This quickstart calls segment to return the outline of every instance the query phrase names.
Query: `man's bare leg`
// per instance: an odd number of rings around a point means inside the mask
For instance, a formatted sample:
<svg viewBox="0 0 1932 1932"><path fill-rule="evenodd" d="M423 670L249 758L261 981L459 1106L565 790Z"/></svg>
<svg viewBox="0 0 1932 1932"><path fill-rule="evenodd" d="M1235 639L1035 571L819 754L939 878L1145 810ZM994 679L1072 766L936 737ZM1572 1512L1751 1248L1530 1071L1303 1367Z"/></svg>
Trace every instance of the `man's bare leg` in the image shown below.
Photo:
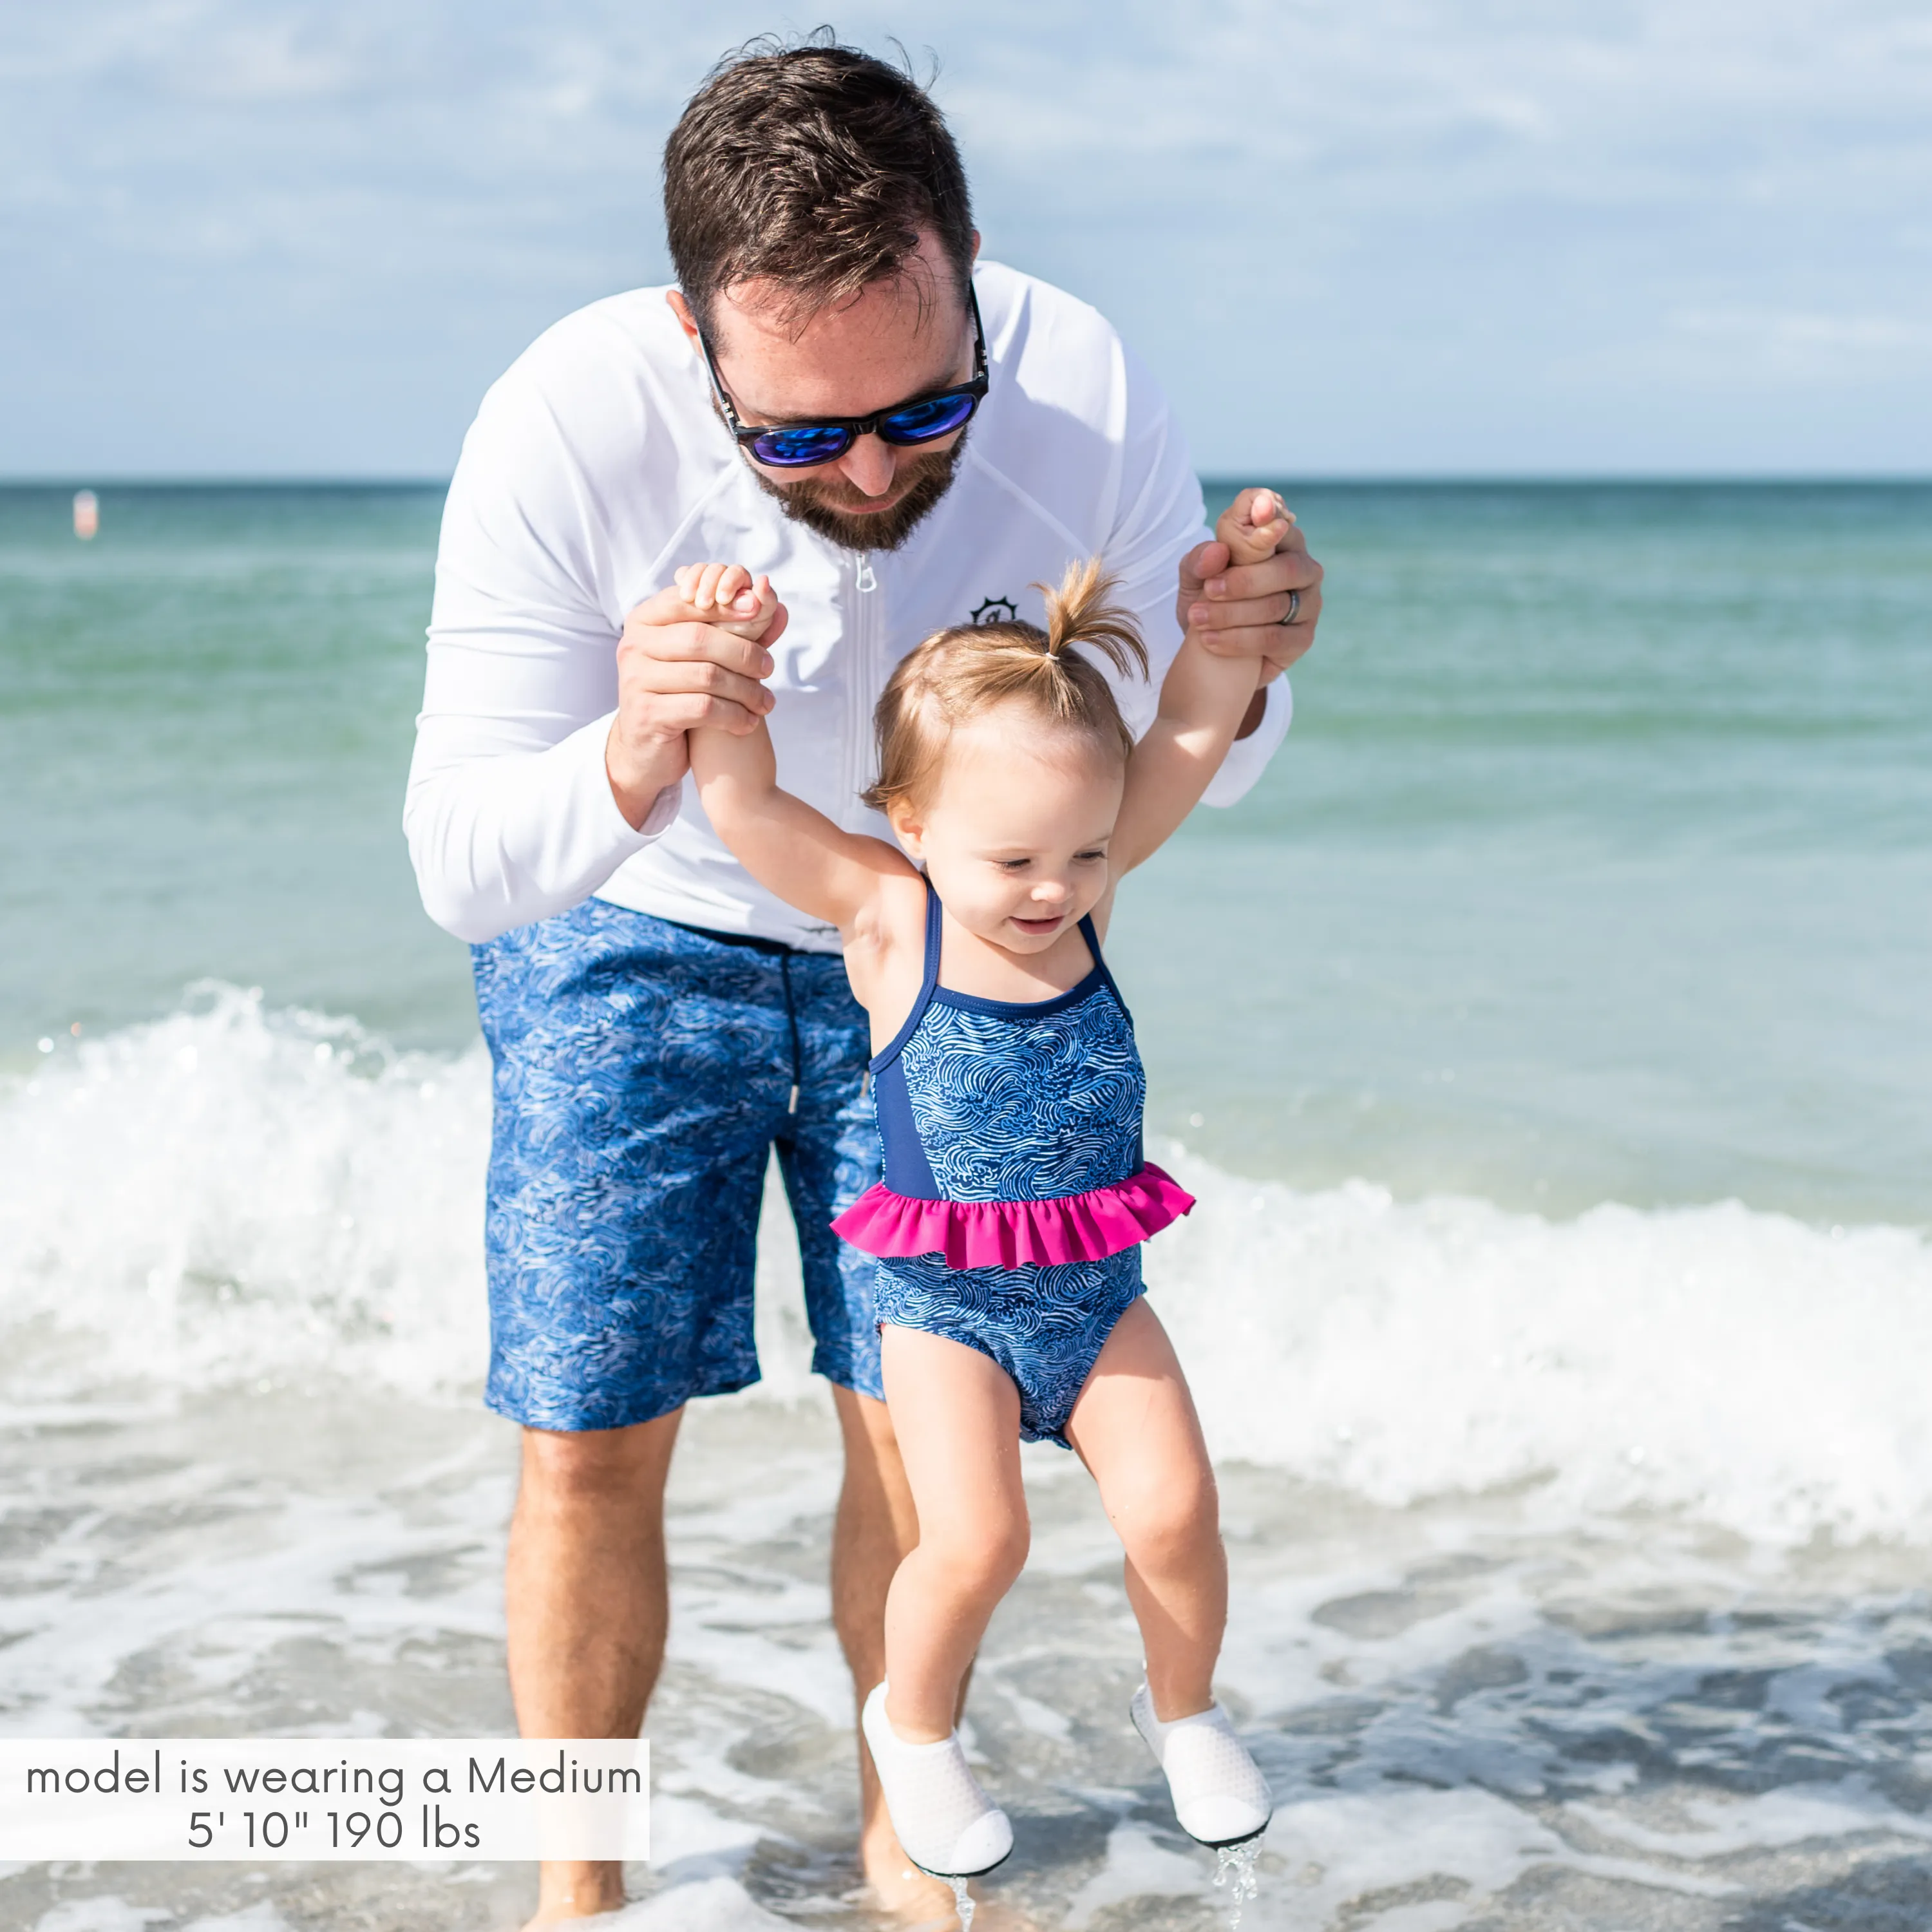
<svg viewBox="0 0 1932 1932"><path fill-rule="evenodd" d="M885 1404L835 1384L832 1393L844 1439L844 1478L835 1520L831 1571L833 1622L855 1687L855 1711L884 1674L884 1610L887 1591L898 1565L917 1541L916 1517ZM914 1873L910 1884L903 1875L912 1870L891 1826L871 1757L861 1735L858 1741L862 1820L860 1857L864 1875L889 1904L914 1903L933 1882Z"/></svg>
<svg viewBox="0 0 1932 1932"><path fill-rule="evenodd" d="M834 1625L854 1681L856 1714L868 1692L885 1676L884 1622L886 1593L899 1563L919 1540L916 1515L885 1403L834 1384L832 1392L844 1442L844 1473L835 1522L831 1567ZM887 1908L919 1920L952 1916L951 1888L913 1868L892 1828L870 1754L861 1734L857 1739L861 1801L860 1861L863 1874Z"/></svg>
<svg viewBox="0 0 1932 1932"><path fill-rule="evenodd" d="M662 1498L682 1411L629 1427L571 1433L524 1430L521 1479L510 1532L506 1584L509 1678L520 1730L525 1738L636 1736L662 1662L668 1618ZM625 1902L619 1863L550 1862L541 1866L539 1904L531 1928L616 1910Z"/></svg>

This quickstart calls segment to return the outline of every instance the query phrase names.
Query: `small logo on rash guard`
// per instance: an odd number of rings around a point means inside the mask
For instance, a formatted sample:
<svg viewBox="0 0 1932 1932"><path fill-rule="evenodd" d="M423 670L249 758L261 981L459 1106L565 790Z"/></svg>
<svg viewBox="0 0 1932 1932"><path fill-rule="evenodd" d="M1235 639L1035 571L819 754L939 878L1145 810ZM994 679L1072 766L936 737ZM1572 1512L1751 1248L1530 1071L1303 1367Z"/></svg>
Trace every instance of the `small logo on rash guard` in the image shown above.
<svg viewBox="0 0 1932 1932"><path fill-rule="evenodd" d="M1013 622L1017 615L1016 602L1010 598L989 596L970 613L970 620L975 626Z"/></svg>

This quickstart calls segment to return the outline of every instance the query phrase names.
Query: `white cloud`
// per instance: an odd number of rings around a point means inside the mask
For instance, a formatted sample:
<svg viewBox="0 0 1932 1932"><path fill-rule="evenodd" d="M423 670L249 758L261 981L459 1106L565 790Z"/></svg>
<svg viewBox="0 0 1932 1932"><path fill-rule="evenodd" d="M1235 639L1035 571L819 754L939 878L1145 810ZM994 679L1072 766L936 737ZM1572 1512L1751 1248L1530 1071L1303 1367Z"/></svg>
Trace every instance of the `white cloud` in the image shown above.
<svg viewBox="0 0 1932 1932"><path fill-rule="evenodd" d="M1888 466L1909 462L1910 399L1932 407L1920 316L1932 276L1932 22L1918 0L1472 0L1452 9L1412 0L1130 0L1072 11L1016 0L939 0L914 14L866 0L839 12L848 37L878 47L892 31L941 62L936 90L966 147L989 248L1099 301L1156 364L1208 460L1318 468ZM684 98L724 47L783 20L736 0L700 10L659 1L71 0L60 9L12 8L0 28L0 238L16 292L0 322L1 468L442 469L478 394L522 343L565 308L663 271L656 207L658 149ZM1273 374L1228 385L1224 358L1258 328L1282 345ZM1830 410L1788 392L1823 375Z"/></svg>

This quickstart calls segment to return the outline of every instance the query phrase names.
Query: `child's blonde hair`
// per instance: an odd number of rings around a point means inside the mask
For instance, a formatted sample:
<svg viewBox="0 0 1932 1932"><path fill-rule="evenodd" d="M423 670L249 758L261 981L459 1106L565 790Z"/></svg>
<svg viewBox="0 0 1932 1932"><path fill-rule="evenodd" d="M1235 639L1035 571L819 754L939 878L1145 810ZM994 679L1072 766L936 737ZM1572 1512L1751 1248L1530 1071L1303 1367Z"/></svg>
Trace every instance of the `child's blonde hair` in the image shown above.
<svg viewBox="0 0 1932 1932"><path fill-rule="evenodd" d="M1019 620L947 628L927 638L898 664L881 695L874 714L880 776L861 796L863 802L884 813L897 801L928 796L952 730L1010 698L1022 700L1043 719L1084 733L1127 756L1134 742L1105 676L1076 646L1096 650L1121 672L1148 676L1148 653L1132 614L1111 601L1115 583L1096 558L1070 566L1058 590L1037 584L1046 599L1046 628Z"/></svg>

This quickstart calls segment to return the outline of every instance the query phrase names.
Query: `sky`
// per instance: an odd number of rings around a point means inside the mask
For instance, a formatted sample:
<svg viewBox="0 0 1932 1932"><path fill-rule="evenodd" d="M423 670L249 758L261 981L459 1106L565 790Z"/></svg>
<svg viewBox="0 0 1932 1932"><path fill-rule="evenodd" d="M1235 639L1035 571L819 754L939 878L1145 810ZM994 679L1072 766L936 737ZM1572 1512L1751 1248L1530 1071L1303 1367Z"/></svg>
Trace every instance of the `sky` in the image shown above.
<svg viewBox="0 0 1932 1932"><path fill-rule="evenodd" d="M1924 0L1192 0L849 4L826 14L662 0L64 0L0 12L0 476L87 481L147 476L446 476L482 392L550 321L602 293L667 279L656 176L664 135L712 61L750 34L833 24L844 39L880 52L896 36L949 117L965 154L986 254L1051 279L1100 306L1162 377L1204 470L1285 476L1932 473L1932 8Z"/></svg>

